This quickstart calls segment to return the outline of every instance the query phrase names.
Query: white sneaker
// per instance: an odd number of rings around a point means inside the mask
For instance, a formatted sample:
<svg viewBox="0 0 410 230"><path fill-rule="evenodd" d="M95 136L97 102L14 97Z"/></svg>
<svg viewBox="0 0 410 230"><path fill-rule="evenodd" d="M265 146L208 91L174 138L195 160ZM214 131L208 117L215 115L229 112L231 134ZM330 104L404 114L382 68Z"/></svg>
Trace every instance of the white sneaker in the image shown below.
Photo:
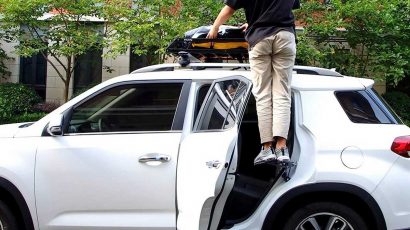
<svg viewBox="0 0 410 230"><path fill-rule="evenodd" d="M275 154L277 158L278 161L281 162L286 163L290 162L290 160L288 148L284 148L280 149L275 149Z"/></svg>
<svg viewBox="0 0 410 230"><path fill-rule="evenodd" d="M256 157L254 161L254 165L257 165L272 161L276 160L277 157L276 156L273 152L271 148L264 149L262 148L260 152L257 157Z"/></svg>

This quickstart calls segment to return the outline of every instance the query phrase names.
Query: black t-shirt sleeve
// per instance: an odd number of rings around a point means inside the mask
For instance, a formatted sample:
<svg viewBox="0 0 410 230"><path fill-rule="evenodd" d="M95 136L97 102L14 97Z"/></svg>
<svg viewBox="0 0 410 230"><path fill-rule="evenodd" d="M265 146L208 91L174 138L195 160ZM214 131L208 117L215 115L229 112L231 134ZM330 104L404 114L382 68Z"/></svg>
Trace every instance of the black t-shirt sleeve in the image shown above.
<svg viewBox="0 0 410 230"><path fill-rule="evenodd" d="M237 10L244 7L244 6L243 2L247 0L224 0L224 4L231 7L232 8L236 10Z"/></svg>
<svg viewBox="0 0 410 230"><path fill-rule="evenodd" d="M300 1L299 0L295 0L293 6L292 10L293 9L299 9L300 7Z"/></svg>

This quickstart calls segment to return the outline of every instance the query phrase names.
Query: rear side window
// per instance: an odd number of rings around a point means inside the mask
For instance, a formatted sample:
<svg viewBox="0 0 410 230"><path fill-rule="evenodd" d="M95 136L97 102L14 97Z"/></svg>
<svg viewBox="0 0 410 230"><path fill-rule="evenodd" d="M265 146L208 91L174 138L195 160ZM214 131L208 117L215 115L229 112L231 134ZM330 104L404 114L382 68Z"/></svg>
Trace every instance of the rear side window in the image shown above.
<svg viewBox="0 0 410 230"><path fill-rule="evenodd" d="M379 124L392 124L394 123L386 114L377 104L369 94L365 91L344 91L342 92L336 92L335 94L339 102L344 110L346 114L352 122L356 123Z"/></svg>

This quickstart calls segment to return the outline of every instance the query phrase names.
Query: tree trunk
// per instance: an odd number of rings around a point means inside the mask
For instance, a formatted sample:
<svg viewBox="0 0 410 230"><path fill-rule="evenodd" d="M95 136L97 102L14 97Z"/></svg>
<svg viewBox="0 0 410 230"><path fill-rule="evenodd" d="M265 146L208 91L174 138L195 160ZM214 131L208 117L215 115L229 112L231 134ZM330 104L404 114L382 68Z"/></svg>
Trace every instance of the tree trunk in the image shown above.
<svg viewBox="0 0 410 230"><path fill-rule="evenodd" d="M67 65L65 81L64 88L65 86L64 93L64 102L67 102L68 100L69 91L70 83L73 71L72 70L73 67L72 66L73 57L72 56L68 56L67 59Z"/></svg>
<svg viewBox="0 0 410 230"><path fill-rule="evenodd" d="M64 102L67 102L68 101L69 87L70 83L69 85L70 81L68 80L64 82Z"/></svg>

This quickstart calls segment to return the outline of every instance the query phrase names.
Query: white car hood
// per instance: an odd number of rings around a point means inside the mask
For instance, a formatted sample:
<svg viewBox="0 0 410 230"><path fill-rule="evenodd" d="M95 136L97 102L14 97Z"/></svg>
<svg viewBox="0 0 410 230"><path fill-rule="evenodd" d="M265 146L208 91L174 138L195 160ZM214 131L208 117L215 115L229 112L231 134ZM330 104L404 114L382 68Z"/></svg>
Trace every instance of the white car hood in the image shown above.
<svg viewBox="0 0 410 230"><path fill-rule="evenodd" d="M22 129L27 124L31 124L29 123L15 123L17 124L0 125L0 138L10 138L14 137L16 133Z"/></svg>

